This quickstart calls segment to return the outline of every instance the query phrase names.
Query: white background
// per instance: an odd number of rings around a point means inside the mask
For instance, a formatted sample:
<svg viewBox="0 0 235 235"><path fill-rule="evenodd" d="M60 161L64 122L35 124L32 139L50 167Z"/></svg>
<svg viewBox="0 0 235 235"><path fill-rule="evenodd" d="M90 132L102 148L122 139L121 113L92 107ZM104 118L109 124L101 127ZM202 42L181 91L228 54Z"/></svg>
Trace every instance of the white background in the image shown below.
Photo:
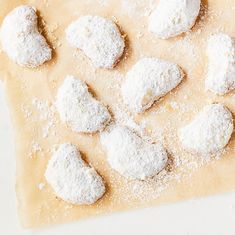
<svg viewBox="0 0 235 235"><path fill-rule="evenodd" d="M71 235L75 234L80 235L155 235L207 235L235 235L235 193L233 193L201 199L196 199L185 202L158 207L114 214L97 218L90 219L68 224L39 230L24 230L20 227L17 216L16 209L14 183L15 162L14 151L14 143L13 134L9 118L9 115L4 96L2 83L0 83L0 234L5 235L23 235L27 234L44 235ZM234 170L234 178L235 176L235 168Z"/></svg>

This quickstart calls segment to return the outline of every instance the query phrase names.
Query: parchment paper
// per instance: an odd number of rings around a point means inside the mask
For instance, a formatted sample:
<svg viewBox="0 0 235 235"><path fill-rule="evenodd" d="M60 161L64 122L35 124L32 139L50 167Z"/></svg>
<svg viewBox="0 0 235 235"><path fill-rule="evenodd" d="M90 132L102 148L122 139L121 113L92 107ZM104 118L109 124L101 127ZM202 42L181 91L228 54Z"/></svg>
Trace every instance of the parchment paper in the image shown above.
<svg viewBox="0 0 235 235"><path fill-rule="evenodd" d="M77 220L83 218L121 210L173 202L180 200L235 190L235 164L234 149L235 141L234 136L219 160L212 160L204 163L199 156L194 156L184 152L180 147L176 136L178 128L186 124L208 103L219 102L225 104L234 114L235 110L234 96L232 93L222 98L205 91L204 84L207 62L205 52L207 36L213 33L221 31L235 37L235 0L203 0L203 9L208 7L208 11L203 10L192 32L170 40L159 40L147 31L147 22L149 13L156 2L149 0L66 0L27 0L0 0L0 23L10 10L21 4L28 4L36 7L45 22L40 24L43 28L43 32L54 51L53 60L37 69L25 69L15 64L1 51L0 56L0 76L4 82L15 131L17 171L16 178L16 187L18 199L18 208L21 221L25 227L34 227ZM92 135L83 135L74 133L60 122L56 112L52 109L50 118L43 118L35 105L35 101L49 102L49 107L54 101L56 92L66 75L75 75L87 82L95 95L112 109L120 102L119 91L119 85L125 74L138 59L145 56L152 56L176 62L181 66L187 75L184 82L145 113L134 117L137 123L144 124L149 135L155 136L157 141L161 141L168 150L172 160L167 169L154 179L146 183L126 180L111 169L107 163L105 153L101 147L98 134ZM95 204L91 206L72 206L57 198L50 187L45 181L44 172L53 148L64 142L71 142L77 145L87 162L91 163L104 178L108 190L105 196ZM127 47L124 57L114 70L94 69L90 61L82 52L70 47L66 41L64 31L70 22L80 16L87 14L95 14L116 20L123 33L127 35L126 39ZM49 135L45 135L45 127L49 129ZM40 189L39 185L46 185Z"/></svg>

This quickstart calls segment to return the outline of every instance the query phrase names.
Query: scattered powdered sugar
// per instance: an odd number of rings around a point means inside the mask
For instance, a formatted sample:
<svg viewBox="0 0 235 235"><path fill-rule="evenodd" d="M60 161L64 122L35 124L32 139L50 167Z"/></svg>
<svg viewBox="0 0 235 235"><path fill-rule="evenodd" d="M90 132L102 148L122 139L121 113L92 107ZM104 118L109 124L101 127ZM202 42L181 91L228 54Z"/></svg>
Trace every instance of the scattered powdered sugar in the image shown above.
<svg viewBox="0 0 235 235"><path fill-rule="evenodd" d="M164 148L159 144L155 144L147 141L143 139L130 129L126 127L122 126L112 126L108 131L101 133L101 144L105 147L107 154L107 159L111 167L124 176L128 178L135 179L139 179L144 180L157 174L165 167L168 159L167 154Z"/></svg>
<svg viewBox="0 0 235 235"><path fill-rule="evenodd" d="M132 17L136 19L142 17L144 17L149 16L155 5L155 0L147 0L149 1L143 0L121 0L121 2L122 12L130 17Z"/></svg>
<svg viewBox="0 0 235 235"><path fill-rule="evenodd" d="M32 141L32 149L34 153L39 152L43 151L42 150L42 149L38 142Z"/></svg>
<svg viewBox="0 0 235 235"><path fill-rule="evenodd" d="M45 187L45 183L39 183L38 188L40 191L44 189Z"/></svg>
<svg viewBox="0 0 235 235"><path fill-rule="evenodd" d="M158 37L164 39L176 36L184 32L186 32L193 27L198 16L200 11L201 0L169 0L171 1L160 0L156 8L152 13L149 20L149 31L153 33Z"/></svg>
<svg viewBox="0 0 235 235"><path fill-rule="evenodd" d="M187 33L183 38L178 40L173 44L168 47L167 50L172 53L172 52L177 51L177 53L175 53L176 60L178 60L182 59L182 54L185 58L186 55L189 59L187 60L188 68L188 72L187 74L190 79L191 75L191 72L195 67L200 59L200 56L198 52L198 48L197 47L193 41L193 36L191 33Z"/></svg>
<svg viewBox="0 0 235 235"><path fill-rule="evenodd" d="M67 76L64 81L62 85L58 90L56 104L57 109L60 115L61 120L69 125L72 129L72 130L76 132L93 133L103 129L109 121L111 117L106 107L100 102L93 97L90 93L86 84L82 81L72 76Z"/></svg>
<svg viewBox="0 0 235 235"><path fill-rule="evenodd" d="M166 171L168 170L164 170L161 172L153 178L145 182L143 181L134 181L131 186L129 182L129 184L132 194L136 198L140 200L145 200L148 198L149 200L157 198L167 189L169 188L169 185L170 181L174 180L175 182L176 183L181 181L181 175L174 172Z"/></svg>
<svg viewBox="0 0 235 235"><path fill-rule="evenodd" d="M115 103L112 107L112 112L114 116L115 123L122 126L127 126L134 130L138 131L136 132L141 132L142 130L143 129L139 127L141 126L134 121L134 117L132 113L127 110L126 109L125 105L123 104L121 98L119 101Z"/></svg>
<svg viewBox="0 0 235 235"><path fill-rule="evenodd" d="M181 154L177 156L177 153L172 150L172 152L169 152L169 156L174 156L169 158L167 165L160 173L155 175L154 177L143 180L133 180L125 179L125 184L120 189L121 194L122 192L123 198L115 198L114 200L120 201L124 200L130 202L128 203L133 203L133 198L137 199L138 203L142 203L144 204L156 199L161 196L164 192L172 187L177 184L186 181L184 180L189 180L196 171L203 166L209 163L212 159L198 158L198 156L189 155L185 156ZM113 181L111 176L111 181L114 185L117 181L116 177ZM112 177L112 171L111 174Z"/></svg>
<svg viewBox="0 0 235 235"><path fill-rule="evenodd" d="M35 157L36 156L43 156L44 154L43 150L39 143L34 140L31 142L31 150L29 154L29 158L31 158L31 159Z"/></svg>
<svg viewBox="0 0 235 235"><path fill-rule="evenodd" d="M188 125L180 129L179 134L179 138L184 148L189 151L198 153L204 155L212 154L217 152L223 149L228 143L231 137L233 130L233 120L231 112L227 108L220 104L213 104L205 107L203 111Z"/></svg>
<svg viewBox="0 0 235 235"><path fill-rule="evenodd" d="M29 105L23 104L21 107L21 109L23 113L25 118L28 119L32 116L33 113L28 106Z"/></svg>
<svg viewBox="0 0 235 235"><path fill-rule="evenodd" d="M53 23L49 24L47 24L42 18L41 22L42 28L42 33L44 33L46 37L46 39L47 37L49 41L50 40L51 45L52 43L52 47L55 51L56 49L57 48L62 46L62 44L60 40L56 34L56 31L59 29L60 25L58 22L53 21Z"/></svg>
<svg viewBox="0 0 235 235"><path fill-rule="evenodd" d="M193 154L189 154L185 152L181 148L180 153L176 146L172 145L167 149L169 158L167 165L161 172L153 177L148 179L144 181L138 180L126 180L125 185L121 190L123 193L125 199L131 203L135 197L140 203L145 203L154 200L163 195L165 191L172 188L179 183L182 183L186 181L190 183L190 178L202 167L204 167L212 161L217 160L216 155L214 159L207 157L199 157ZM164 128L171 131L171 133L167 135L169 139L176 139L177 135L171 125L168 125ZM128 194L124 193L128 190Z"/></svg>
<svg viewBox="0 0 235 235"><path fill-rule="evenodd" d="M56 128L56 124L59 122L56 119L55 113L56 113L54 105L49 102L46 100L41 99L37 98L33 98L31 104L23 104L21 108L22 111L27 121L32 123L36 122L40 122L41 123L41 127L38 131L37 129L35 134L40 134L43 139L50 137L55 137L57 133ZM50 147L50 149L44 149L42 148L40 143L35 138L31 143L31 149L29 155L30 158L34 158L36 156L44 156L45 151L50 152L50 150L53 146Z"/></svg>
<svg viewBox="0 0 235 235"><path fill-rule="evenodd" d="M62 144L49 161L45 174L46 179L53 189L56 195L62 199L70 203L80 205L88 205L94 203L105 194L105 187L104 183L102 179L93 168L87 165L82 159L80 153L74 145L68 143L66 144Z"/></svg>
<svg viewBox="0 0 235 235"><path fill-rule="evenodd" d="M33 106L36 107L36 108L39 112L39 118L38 116L39 120L45 121L43 120L53 119L55 111L54 107L46 100L41 100L37 98L33 98L32 101Z"/></svg>
<svg viewBox="0 0 235 235"><path fill-rule="evenodd" d="M144 180L129 180L128 178L124 178L125 184L119 189L124 198L113 198L114 202L113 203L123 200L133 204L133 198L137 198L138 202L144 204L156 199L160 196L167 190L175 185L189 180L197 170L213 161L218 159L225 150L218 151L212 155L202 155L202 157L198 157L198 155L189 153L182 148L178 149L179 148L173 144L167 146L168 157L169 157L166 168L152 178L148 178ZM144 118L136 123L134 115L127 111L120 100L119 101L114 108L112 106L112 111L114 115L115 121L119 126L122 125L127 126L134 130L142 139L150 141L156 140L159 143L166 143L166 136L168 140L177 140L178 138L177 129L174 128L170 120L165 122L164 126L154 126L153 131L149 132L146 129L146 123ZM183 117L185 112L193 113L197 114L199 111L194 104L185 104L181 102L172 101L168 103L171 107L179 112L179 118ZM165 113L169 111L165 106L161 106L153 112L157 114ZM119 181L116 174L114 179L111 171L111 183L115 184ZM184 95L183 100L188 100L190 96ZM123 181L121 174L119 179ZM187 119L183 118L184 122Z"/></svg>
<svg viewBox="0 0 235 235"><path fill-rule="evenodd" d="M84 51L84 52L91 60L94 66L98 68L100 67L105 68L113 68L117 62L124 52L125 44L124 40L117 26L111 20L96 16L87 15L82 17L70 24L66 31L67 40L71 45Z"/></svg>
<svg viewBox="0 0 235 235"><path fill-rule="evenodd" d="M142 112L151 107L153 103L157 100L162 97L176 87L182 80L184 76L182 71L179 66L173 63L153 58L143 58L137 62L127 74L126 79L123 83L121 90L124 102L128 105L131 110L138 113Z"/></svg>
<svg viewBox="0 0 235 235"><path fill-rule="evenodd" d="M207 53L209 61L209 65L208 72L205 84L206 85L206 89L221 95L223 95L227 93L231 90L235 88L235 43L234 39L229 36L225 34L220 33L211 36L208 41Z"/></svg>
<svg viewBox="0 0 235 235"><path fill-rule="evenodd" d="M173 110L178 110L180 107L178 103L174 101L170 102L170 105Z"/></svg>
<svg viewBox="0 0 235 235"><path fill-rule="evenodd" d="M47 138L50 134L54 136L56 135L56 130L55 126L57 122L55 116L55 107L47 101L39 100L41 99L34 98L32 101L33 106L36 108L38 114L37 119L39 119L41 121L45 121L46 123L45 122L42 129L43 134L43 138Z"/></svg>
<svg viewBox="0 0 235 235"><path fill-rule="evenodd" d="M5 51L10 58L18 64L22 66L29 67L36 67L42 65L46 61L50 60L52 52L46 41L44 37L39 33L37 23L37 16L35 8L28 6L19 6L12 11L7 15L3 21L0 33L0 37L3 51Z"/></svg>

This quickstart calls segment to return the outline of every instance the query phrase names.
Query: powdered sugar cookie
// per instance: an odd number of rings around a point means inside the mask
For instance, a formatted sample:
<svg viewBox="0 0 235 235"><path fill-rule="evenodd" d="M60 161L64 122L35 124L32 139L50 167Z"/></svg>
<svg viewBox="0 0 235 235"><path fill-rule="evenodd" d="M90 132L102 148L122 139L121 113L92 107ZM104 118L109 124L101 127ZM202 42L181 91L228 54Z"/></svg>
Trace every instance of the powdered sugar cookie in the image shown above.
<svg viewBox="0 0 235 235"><path fill-rule="evenodd" d="M191 123L180 129L179 134L179 138L183 147L184 148L189 151L194 152L201 154L212 154L218 151L223 149L228 143L231 137L234 128L233 123L232 114L227 108L220 104L213 104L205 107L204 109Z"/></svg>
<svg viewBox="0 0 235 235"><path fill-rule="evenodd" d="M165 39L179 35L184 32L186 32L192 28L199 14L201 0L160 0L157 7L152 13L149 20L149 31L153 33L160 38Z"/></svg>
<svg viewBox="0 0 235 235"><path fill-rule="evenodd" d="M67 76L60 88L58 90L56 104L57 109L60 115L61 120L66 123L71 127L73 131L77 132L92 133L101 130L107 123L111 117L106 107L102 103L98 101L89 93L87 85L79 79L72 76Z"/></svg>
<svg viewBox="0 0 235 235"><path fill-rule="evenodd" d="M87 165L82 159L80 153L74 145L67 143L59 146L59 148L52 157L49 162L45 173L45 177L47 181L51 186L58 197L70 203L74 204L83 205L87 205L92 204L102 197L105 192L105 187L104 183L102 179L93 168Z"/></svg>
<svg viewBox="0 0 235 235"><path fill-rule="evenodd" d="M9 13L4 19L1 27L0 36L3 51L15 62L20 65L26 67L36 67L41 65L45 62L51 59L52 52L45 39L38 31L36 10L32 7L28 6L19 6Z"/></svg>
<svg viewBox="0 0 235 235"><path fill-rule="evenodd" d="M115 126L109 131L105 132L101 134L101 143L105 148L107 152L108 161L111 167L122 175L128 178L144 180L150 177L154 176L164 169L166 165L168 159L167 154L165 150L161 145L153 143L148 142L140 137L134 132L130 129L126 127L122 126Z"/></svg>
<svg viewBox="0 0 235 235"><path fill-rule="evenodd" d="M225 34L220 33L214 35L210 37L208 41L207 52L209 63L208 72L205 84L207 90L209 90L217 94L222 95L226 94L231 90L235 88L235 41L229 36Z"/></svg>
<svg viewBox="0 0 235 235"><path fill-rule="evenodd" d="M87 15L82 17L70 24L66 31L67 39L71 45L84 51L84 52L91 60L94 66L98 68L113 68L118 60L122 55L124 51L125 44L120 32L118 28L115 23L108 19L103 18L103 17Z"/></svg>
<svg viewBox="0 0 235 235"><path fill-rule="evenodd" d="M127 74L126 76L126 80L123 82L121 90L124 102L128 105L131 110L137 113L142 112L151 107L154 102L165 95L174 88L182 81L183 77L183 73L179 66L173 63L158 59L152 58L143 58L137 62Z"/></svg>

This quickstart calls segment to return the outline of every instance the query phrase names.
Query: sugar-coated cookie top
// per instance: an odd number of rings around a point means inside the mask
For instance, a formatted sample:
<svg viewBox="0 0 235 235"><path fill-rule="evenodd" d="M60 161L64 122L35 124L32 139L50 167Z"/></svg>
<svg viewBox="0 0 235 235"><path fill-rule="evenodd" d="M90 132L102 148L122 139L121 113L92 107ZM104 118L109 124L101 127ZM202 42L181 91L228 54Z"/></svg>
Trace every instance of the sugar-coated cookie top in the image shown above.
<svg viewBox="0 0 235 235"><path fill-rule="evenodd" d="M32 7L24 5L16 8L9 13L4 19L1 27L0 36L3 51L15 62L20 65L26 67L37 67L41 65L45 62L51 59L52 51L48 45L44 37L39 33L37 23L37 19L36 10Z"/></svg>
<svg viewBox="0 0 235 235"><path fill-rule="evenodd" d="M57 196L66 201L73 204L83 205L87 205L92 204L102 197L105 192L105 187L104 183L102 179L93 168L87 165L82 159L80 153L75 146L69 143L67 143L59 146L58 150L54 153L48 164L45 175L47 181L51 186Z"/></svg>
<svg viewBox="0 0 235 235"><path fill-rule="evenodd" d="M149 20L149 31L153 33L160 38L165 39L179 35L184 32L186 32L192 28L199 14L200 8L201 0L160 0L156 8L152 13Z"/></svg>
<svg viewBox="0 0 235 235"><path fill-rule="evenodd" d="M124 51L125 44L120 32L118 28L115 23L108 19L98 16L86 15L88 16L83 16L78 19L70 24L66 31L67 39L69 43L73 46L83 50L86 55L90 58L92 62L95 67L108 68L113 68L118 60L122 55Z"/></svg>

